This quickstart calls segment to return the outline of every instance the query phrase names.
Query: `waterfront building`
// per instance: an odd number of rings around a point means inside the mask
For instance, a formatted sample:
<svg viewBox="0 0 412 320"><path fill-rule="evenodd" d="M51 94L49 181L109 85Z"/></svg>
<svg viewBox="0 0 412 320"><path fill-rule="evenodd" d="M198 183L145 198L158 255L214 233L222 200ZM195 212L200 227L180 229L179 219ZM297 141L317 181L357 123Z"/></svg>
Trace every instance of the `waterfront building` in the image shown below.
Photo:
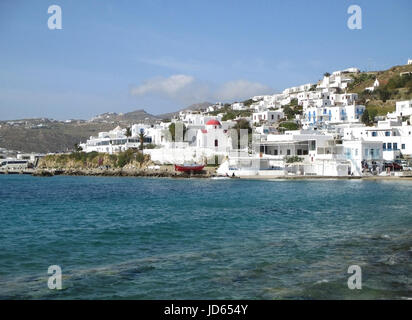
<svg viewBox="0 0 412 320"><path fill-rule="evenodd" d="M230 132L228 129L224 129L221 124L218 120L212 119L207 122L204 129L198 129L197 134L196 144L197 148L204 148L213 150L220 153L227 153L232 147L232 140L230 136Z"/></svg>
<svg viewBox="0 0 412 320"><path fill-rule="evenodd" d="M342 139L346 140L359 139L366 139L372 141L381 143L382 155L384 160L391 161L405 157L412 157L412 128L410 120L404 121L402 122L400 118L397 119L389 119L382 121L378 121L378 125L370 127L366 126L352 127L348 127L344 129Z"/></svg>
<svg viewBox="0 0 412 320"><path fill-rule="evenodd" d="M268 134L262 136L260 142L254 145L254 154L250 157L246 156L230 155L227 162L222 164L218 172L224 174L269 176L296 175L341 176L346 176L350 175L359 176L366 174L379 174L382 170L383 162L382 143L378 141L373 141L361 139L342 140L334 134L310 130L303 130L286 131L285 134Z"/></svg>
<svg viewBox="0 0 412 320"><path fill-rule="evenodd" d="M110 131L106 132L100 132L97 137L91 136L86 142L79 145L84 152L99 152L112 154L115 153L125 151L131 148L135 148L136 149L140 147L140 139L137 134L141 131L136 132L138 127L135 127L135 131L132 130L132 136L127 138L126 133L126 128L121 129L119 126L114 129ZM146 135L144 139L144 144L152 143L152 138Z"/></svg>

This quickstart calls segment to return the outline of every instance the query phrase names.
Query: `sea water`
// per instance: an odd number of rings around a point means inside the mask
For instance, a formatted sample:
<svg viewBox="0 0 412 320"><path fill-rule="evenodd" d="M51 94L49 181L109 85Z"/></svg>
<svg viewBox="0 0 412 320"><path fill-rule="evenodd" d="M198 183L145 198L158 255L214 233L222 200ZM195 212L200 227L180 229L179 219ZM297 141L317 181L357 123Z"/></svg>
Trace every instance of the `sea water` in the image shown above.
<svg viewBox="0 0 412 320"><path fill-rule="evenodd" d="M0 299L370 299L404 299L412 297L412 181L311 180L286 181L220 180L198 179L162 179L111 177L78 177L58 176L46 178L20 175L2 175L0 179ZM62 271L62 290L49 290L47 268L52 265L60 266ZM356 264L362 269L362 289L348 289L348 267Z"/></svg>

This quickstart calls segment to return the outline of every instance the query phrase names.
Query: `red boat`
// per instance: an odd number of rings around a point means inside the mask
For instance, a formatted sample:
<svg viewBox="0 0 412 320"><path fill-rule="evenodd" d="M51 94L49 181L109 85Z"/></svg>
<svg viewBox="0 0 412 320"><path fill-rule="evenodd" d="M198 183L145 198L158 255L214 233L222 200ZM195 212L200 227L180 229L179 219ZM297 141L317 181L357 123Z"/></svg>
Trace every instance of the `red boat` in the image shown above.
<svg viewBox="0 0 412 320"><path fill-rule="evenodd" d="M196 172L198 171L202 171L205 165L190 164L176 165L175 163L175 170L177 171L184 172L188 172L192 171Z"/></svg>

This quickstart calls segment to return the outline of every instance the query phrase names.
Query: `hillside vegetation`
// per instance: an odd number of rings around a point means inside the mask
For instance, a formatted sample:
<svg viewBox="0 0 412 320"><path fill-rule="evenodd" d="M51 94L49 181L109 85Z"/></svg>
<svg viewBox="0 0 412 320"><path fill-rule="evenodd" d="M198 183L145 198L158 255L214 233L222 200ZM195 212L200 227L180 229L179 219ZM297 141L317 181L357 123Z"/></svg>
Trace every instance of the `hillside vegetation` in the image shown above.
<svg viewBox="0 0 412 320"><path fill-rule="evenodd" d="M359 100L358 102L365 105L368 110L371 117L378 115L382 116L395 110L396 101L407 100L412 99L412 65L405 65L403 66L396 66L384 71L366 72L358 74L352 74L354 81L348 88L348 92L353 92L358 93ZM364 89L373 86L375 79L378 79L380 85L372 93Z"/></svg>
<svg viewBox="0 0 412 320"><path fill-rule="evenodd" d="M129 149L129 150L115 154L110 154L94 152L87 153L83 152L75 152L70 154L48 155L42 158L38 164L38 168L43 169L83 169L112 168L143 168L152 164L149 155L143 155L140 151Z"/></svg>

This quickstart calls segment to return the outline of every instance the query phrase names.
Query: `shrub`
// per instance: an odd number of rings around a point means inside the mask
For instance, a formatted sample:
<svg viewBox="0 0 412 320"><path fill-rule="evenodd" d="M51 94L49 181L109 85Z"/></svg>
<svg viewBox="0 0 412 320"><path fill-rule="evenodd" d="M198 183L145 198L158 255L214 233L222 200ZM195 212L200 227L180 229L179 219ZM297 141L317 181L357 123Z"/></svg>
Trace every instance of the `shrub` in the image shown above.
<svg viewBox="0 0 412 320"><path fill-rule="evenodd" d="M285 158L285 162L288 163L302 162L303 160L303 158L296 156L286 156Z"/></svg>
<svg viewBox="0 0 412 320"><path fill-rule="evenodd" d="M236 118L236 114L233 112L228 112L222 117L222 121L232 120Z"/></svg>
<svg viewBox="0 0 412 320"><path fill-rule="evenodd" d="M294 122L283 122L278 125L280 126L278 127L283 128L287 130L296 130L300 127Z"/></svg>
<svg viewBox="0 0 412 320"><path fill-rule="evenodd" d="M370 118L368 109L366 109L363 113L361 119L361 120L365 125L369 125L370 121Z"/></svg>
<svg viewBox="0 0 412 320"><path fill-rule="evenodd" d="M130 149L123 152L120 152L117 156L117 161L116 165L119 167L123 167L129 163L135 158L135 154L134 150Z"/></svg>

